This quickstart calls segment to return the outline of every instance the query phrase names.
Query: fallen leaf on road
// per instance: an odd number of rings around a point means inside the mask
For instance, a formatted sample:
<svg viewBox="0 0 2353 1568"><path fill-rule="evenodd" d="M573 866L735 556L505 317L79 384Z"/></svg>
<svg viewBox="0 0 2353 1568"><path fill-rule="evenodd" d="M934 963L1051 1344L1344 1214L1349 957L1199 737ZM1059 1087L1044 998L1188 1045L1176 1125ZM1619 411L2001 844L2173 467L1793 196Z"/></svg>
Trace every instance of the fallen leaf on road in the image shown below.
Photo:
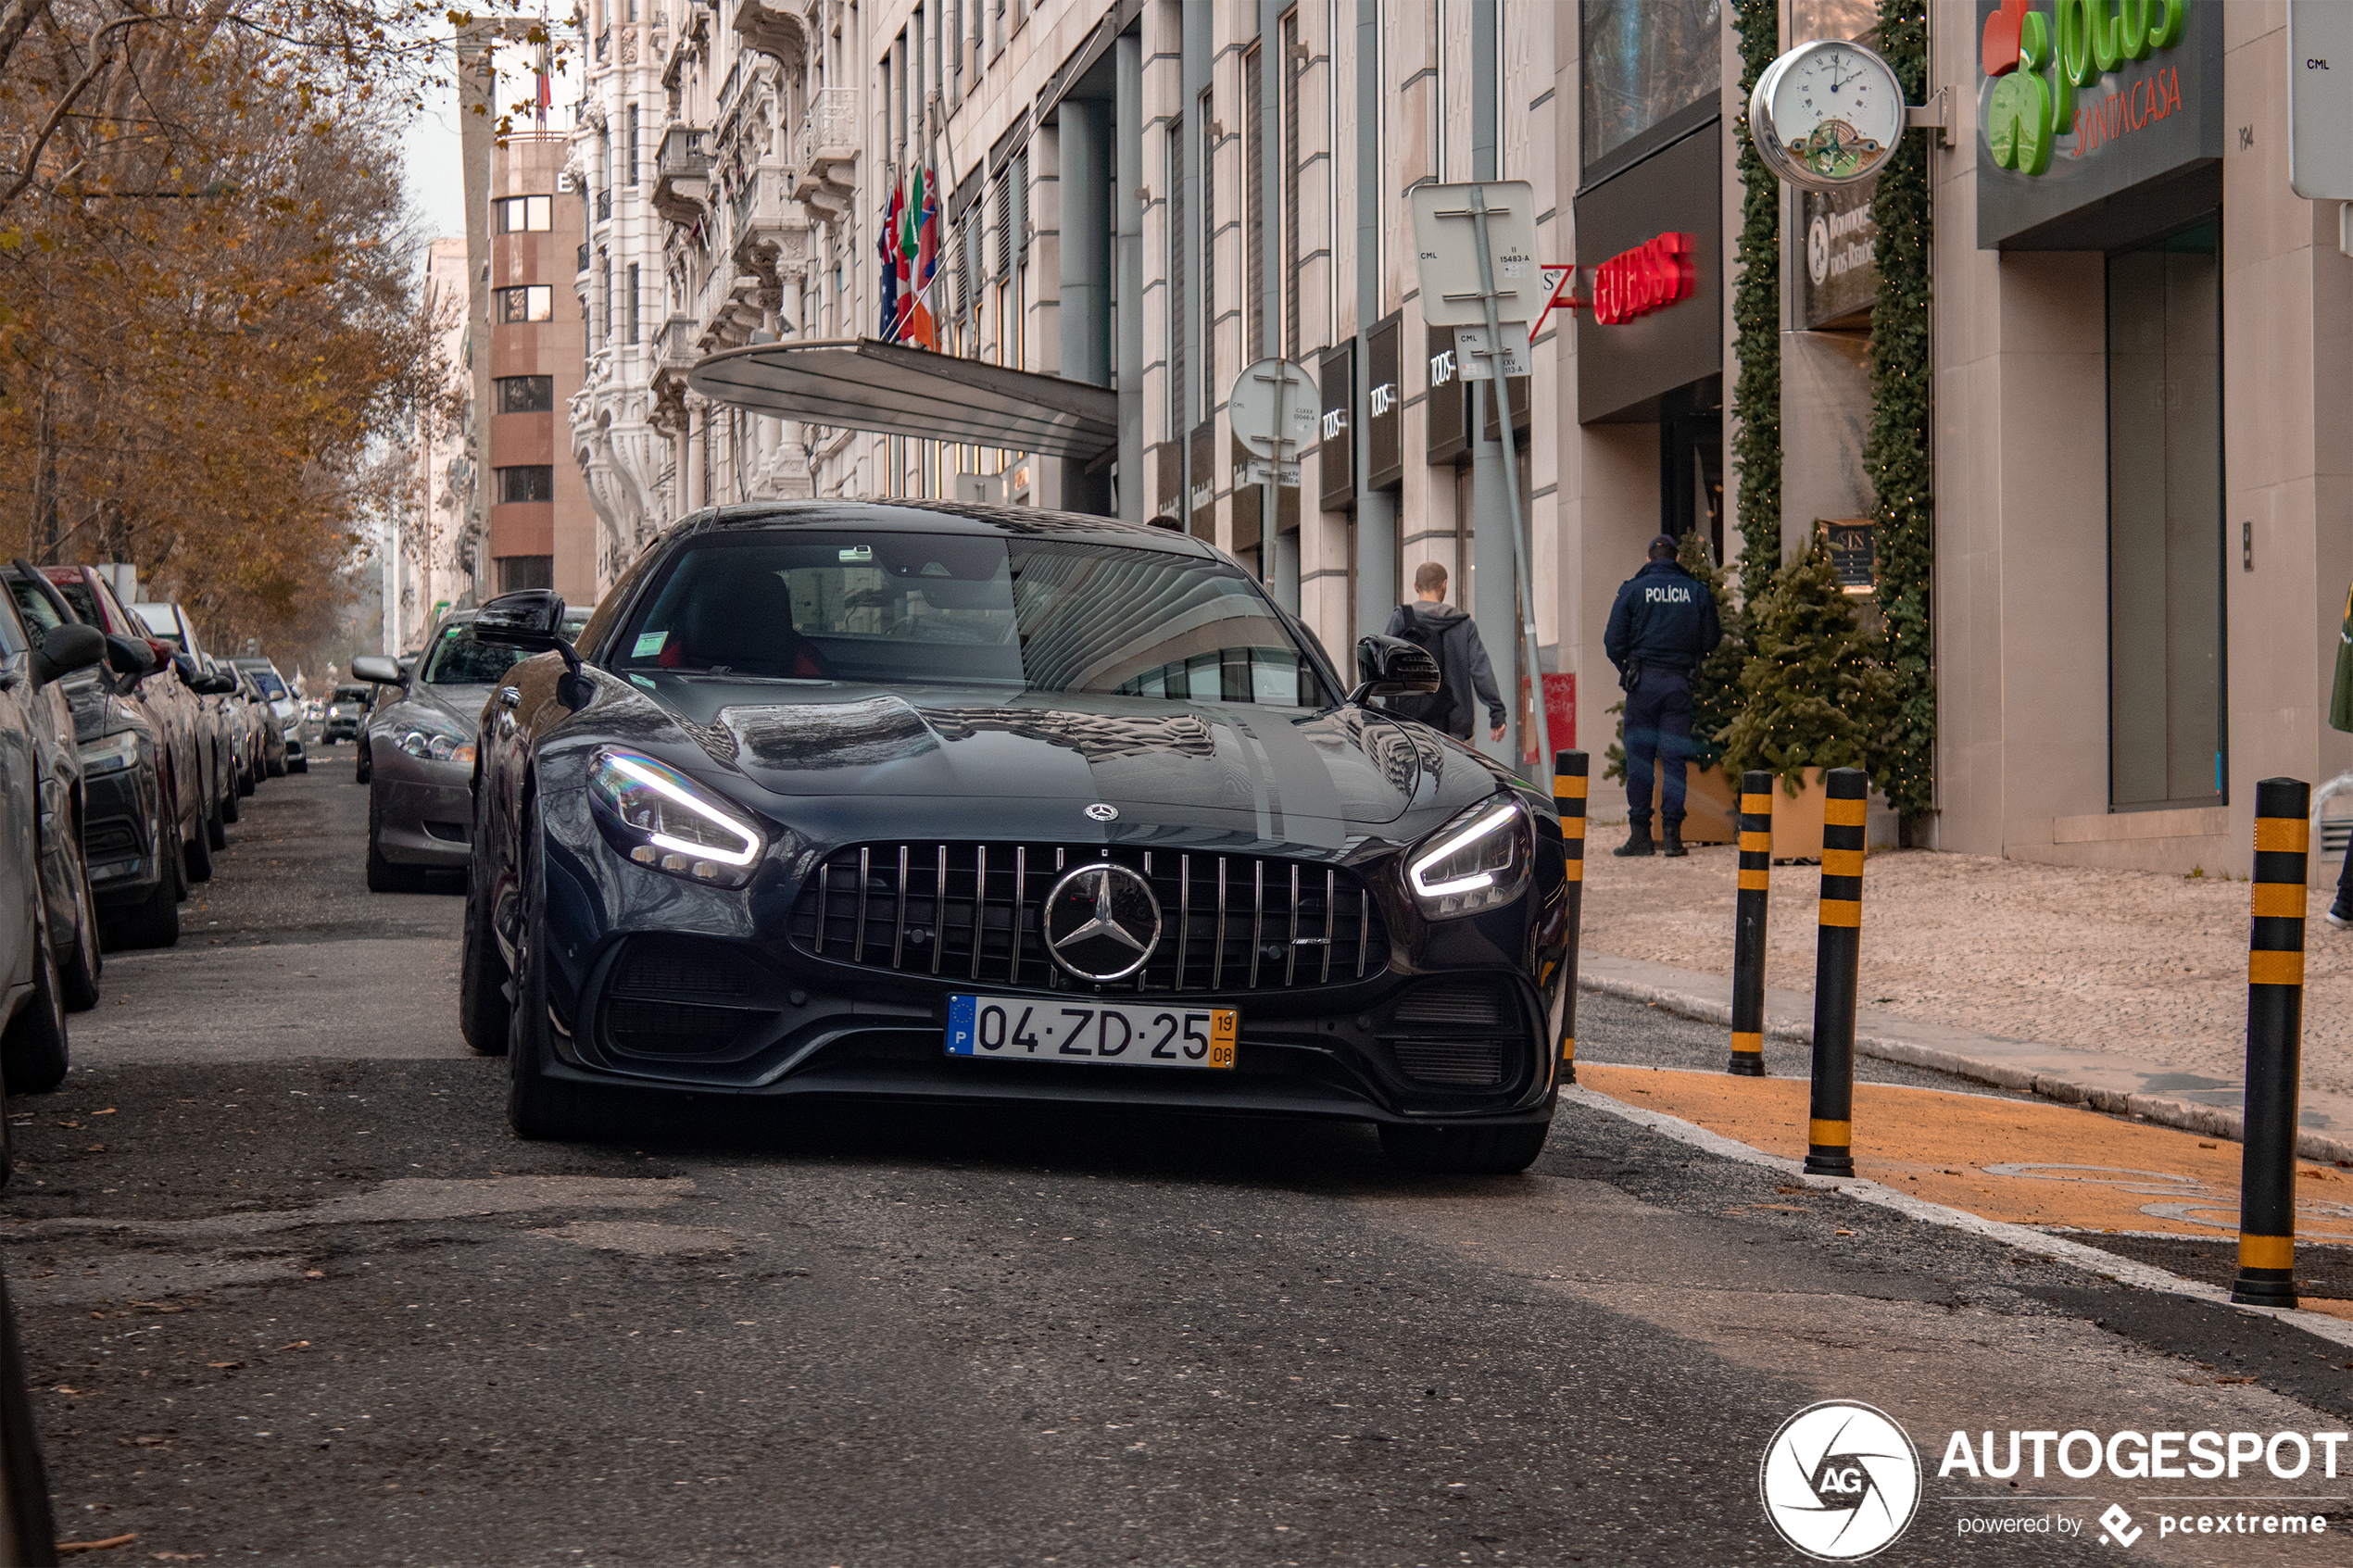
<svg viewBox="0 0 2353 1568"><path fill-rule="evenodd" d="M92 1115L109 1115L118 1113L117 1108L108 1107L95 1111Z"/></svg>
<svg viewBox="0 0 2353 1568"><path fill-rule="evenodd" d="M208 1367L213 1369L239 1369L245 1367L245 1363L241 1361L226 1361L207 1363Z"/></svg>
<svg viewBox="0 0 2353 1568"><path fill-rule="evenodd" d="M69 1396L79 1395L80 1390L65 1386L57 1386L54 1391Z"/></svg>
<svg viewBox="0 0 2353 1568"><path fill-rule="evenodd" d="M295 1348L308 1348L311 1342L306 1339L291 1342L281 1348L288 1350Z"/></svg>
<svg viewBox="0 0 2353 1568"><path fill-rule="evenodd" d="M309 1278L325 1278L325 1271L314 1269L306 1271L305 1277Z"/></svg>
<svg viewBox="0 0 2353 1568"><path fill-rule="evenodd" d="M85 1148L84 1152L105 1152L107 1147L102 1144L94 1144Z"/></svg>
<svg viewBox="0 0 2353 1568"><path fill-rule="evenodd" d="M77 1129L82 1126L82 1123L69 1121L60 1121L54 1123L57 1126L69 1129Z"/></svg>
<svg viewBox="0 0 2353 1568"><path fill-rule="evenodd" d="M56 1550L60 1553L107 1549L126 1545L137 1539L136 1532L132 1532L107 1538L86 1541L60 1541L56 1544Z"/></svg>

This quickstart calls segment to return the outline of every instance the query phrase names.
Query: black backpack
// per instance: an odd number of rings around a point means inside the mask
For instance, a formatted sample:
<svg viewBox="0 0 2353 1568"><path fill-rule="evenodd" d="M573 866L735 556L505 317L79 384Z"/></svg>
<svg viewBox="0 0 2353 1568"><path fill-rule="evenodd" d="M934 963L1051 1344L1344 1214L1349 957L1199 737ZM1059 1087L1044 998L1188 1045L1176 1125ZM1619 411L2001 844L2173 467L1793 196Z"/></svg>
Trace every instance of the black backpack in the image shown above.
<svg viewBox="0 0 2353 1568"><path fill-rule="evenodd" d="M1456 733L1456 693L1449 675L1442 632L1427 624L1410 606L1400 606L1404 610L1402 638L1423 649L1441 671L1441 683L1438 691L1426 695L1398 696L1386 699L1390 710L1405 718L1422 722L1451 735Z"/></svg>

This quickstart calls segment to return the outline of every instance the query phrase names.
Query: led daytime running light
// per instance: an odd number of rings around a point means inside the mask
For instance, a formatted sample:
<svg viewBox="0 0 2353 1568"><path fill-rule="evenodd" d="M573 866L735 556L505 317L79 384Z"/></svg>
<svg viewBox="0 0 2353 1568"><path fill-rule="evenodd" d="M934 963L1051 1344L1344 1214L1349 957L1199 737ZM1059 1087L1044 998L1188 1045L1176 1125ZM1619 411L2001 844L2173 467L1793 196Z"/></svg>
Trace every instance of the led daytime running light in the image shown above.
<svg viewBox="0 0 2353 1568"><path fill-rule="evenodd" d="M608 752L599 759L601 765L685 808L740 840L742 847L736 852L686 840L654 830L640 829L653 846L692 858L710 860L735 868L749 867L760 852L761 841L758 835L642 762L626 755Z"/></svg>
<svg viewBox="0 0 2353 1568"><path fill-rule="evenodd" d="M1426 879L1428 871L1462 849L1512 825L1518 812L1515 805L1505 800L1484 817L1476 819L1459 834L1425 852L1413 861L1410 873L1416 891L1426 897L1439 897L1493 886L1497 878L1497 869L1491 868L1434 884Z"/></svg>

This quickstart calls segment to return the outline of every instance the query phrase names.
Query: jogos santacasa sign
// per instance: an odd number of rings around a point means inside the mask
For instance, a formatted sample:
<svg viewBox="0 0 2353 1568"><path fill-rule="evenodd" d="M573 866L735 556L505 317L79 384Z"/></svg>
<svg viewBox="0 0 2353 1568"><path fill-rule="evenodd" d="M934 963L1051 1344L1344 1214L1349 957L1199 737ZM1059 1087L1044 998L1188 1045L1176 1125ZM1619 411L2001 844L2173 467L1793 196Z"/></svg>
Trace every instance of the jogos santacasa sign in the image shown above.
<svg viewBox="0 0 2353 1568"><path fill-rule="evenodd" d="M2221 153L2221 12L2224 0L1979 0L1979 142L1980 245L2011 248L2097 248L2138 236L2098 232L2096 222L2067 221L2084 208L2150 181L2170 181Z"/></svg>

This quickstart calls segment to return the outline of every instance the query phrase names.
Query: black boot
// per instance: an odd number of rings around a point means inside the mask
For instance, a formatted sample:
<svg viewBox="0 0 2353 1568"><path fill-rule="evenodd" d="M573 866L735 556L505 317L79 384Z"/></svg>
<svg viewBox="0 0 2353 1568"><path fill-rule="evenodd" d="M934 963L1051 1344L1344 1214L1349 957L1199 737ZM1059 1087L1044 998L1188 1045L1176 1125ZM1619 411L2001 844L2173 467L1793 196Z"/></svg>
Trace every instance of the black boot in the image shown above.
<svg viewBox="0 0 2353 1568"><path fill-rule="evenodd" d="M1650 857L1655 852L1648 820L1631 822L1631 834L1627 843L1613 851L1613 855L1619 858Z"/></svg>
<svg viewBox="0 0 2353 1568"><path fill-rule="evenodd" d="M1667 858L1682 858L1687 856L1688 852L1680 837L1680 820L1668 820L1664 822L1663 841L1661 847L1661 854Z"/></svg>

